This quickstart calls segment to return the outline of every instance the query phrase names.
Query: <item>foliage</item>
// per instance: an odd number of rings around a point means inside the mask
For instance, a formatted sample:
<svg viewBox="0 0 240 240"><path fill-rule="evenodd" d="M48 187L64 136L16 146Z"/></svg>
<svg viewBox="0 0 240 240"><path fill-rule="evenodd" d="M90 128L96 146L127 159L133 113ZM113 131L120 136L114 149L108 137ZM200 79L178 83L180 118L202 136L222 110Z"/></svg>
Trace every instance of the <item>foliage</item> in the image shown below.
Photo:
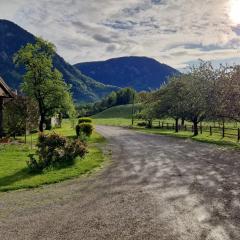
<svg viewBox="0 0 240 240"><path fill-rule="evenodd" d="M92 119L91 118L83 117L81 118L79 118L78 122L79 124L84 123L92 123Z"/></svg>
<svg viewBox="0 0 240 240"><path fill-rule="evenodd" d="M27 130L31 131L38 127L38 108L36 102L31 99L27 97L21 96L16 96L15 98L5 104L4 111L4 127L7 134L14 137L17 135L21 135Z"/></svg>
<svg viewBox="0 0 240 240"><path fill-rule="evenodd" d="M24 65L26 72L23 79L22 89L24 93L28 96L32 98L38 103L38 106L40 117L39 129L42 133L44 123L46 123L46 118L54 115L54 114L62 112L71 115L74 111L74 107L71 95L69 91L70 89L63 80L62 75L58 70L53 67L52 59L55 54L55 47L52 43L45 41L41 38L37 38L35 44L28 44L20 49L15 56L14 60L17 65Z"/></svg>
<svg viewBox="0 0 240 240"><path fill-rule="evenodd" d="M38 138L37 149L36 154L30 154L29 156L30 160L26 162L29 168L32 172L44 171L43 170L52 166L57 166L65 164L70 165L68 164L73 164L74 160L78 157L82 157L87 153L86 145L78 139L73 141L71 141L66 138L55 133L48 135L41 133ZM37 158L34 157L37 156Z"/></svg>
<svg viewBox="0 0 240 240"><path fill-rule="evenodd" d="M137 95L135 91L136 90L134 90L130 88L125 88L118 91L114 92L113 92L104 98L99 102L97 102L93 104L80 105L77 107L78 115L81 116L90 116L96 114L114 106L122 105L126 105L132 103L135 95Z"/></svg>
<svg viewBox="0 0 240 240"><path fill-rule="evenodd" d="M200 61L198 66L191 67L187 73L172 77L167 84L163 86L157 91L151 93L141 94L140 98L144 108L140 115L142 119L150 120L154 118L170 117L175 119L176 133L178 130L178 121L181 117L182 120L187 120L193 123L194 131L194 136L198 135L198 124L206 119L216 120L223 119L221 120L230 119L240 121L240 84L239 80L240 74L240 66L224 66L222 65L218 68L214 68L210 62L206 62Z"/></svg>
<svg viewBox="0 0 240 240"><path fill-rule="evenodd" d="M88 137L90 137L92 135L93 129L93 125L90 123L80 123L78 126L79 131L77 136L84 135Z"/></svg>

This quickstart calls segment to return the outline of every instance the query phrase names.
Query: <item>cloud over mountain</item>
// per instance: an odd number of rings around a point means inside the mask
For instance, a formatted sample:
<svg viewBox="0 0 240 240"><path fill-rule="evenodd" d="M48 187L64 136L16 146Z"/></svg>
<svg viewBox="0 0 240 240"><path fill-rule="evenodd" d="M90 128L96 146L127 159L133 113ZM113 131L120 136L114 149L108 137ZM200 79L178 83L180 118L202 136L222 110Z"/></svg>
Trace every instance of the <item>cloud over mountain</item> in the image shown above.
<svg viewBox="0 0 240 240"><path fill-rule="evenodd" d="M126 55L143 55L156 58L160 61L171 65L175 67L182 68L188 63L200 58L207 60L215 59L225 61L233 58L237 59L239 57L240 37L239 31L240 26L232 21L229 12L230 4L231 0L205 0L201 1L187 0L122 0L120 1L108 0L101 1L97 0L80 1L74 0L43 0L37 1L23 0L19 1L13 0L0 0L1 4L0 14L2 18L6 18L14 21L35 34L40 35L56 44L60 54L72 63L83 61L99 60Z"/></svg>

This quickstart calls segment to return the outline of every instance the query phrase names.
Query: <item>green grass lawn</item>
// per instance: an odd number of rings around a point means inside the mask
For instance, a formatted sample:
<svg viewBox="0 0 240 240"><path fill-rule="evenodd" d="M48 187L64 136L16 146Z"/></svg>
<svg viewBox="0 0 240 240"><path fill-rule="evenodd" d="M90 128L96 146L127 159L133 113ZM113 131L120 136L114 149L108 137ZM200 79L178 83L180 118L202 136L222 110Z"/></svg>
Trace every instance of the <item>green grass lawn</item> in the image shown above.
<svg viewBox="0 0 240 240"><path fill-rule="evenodd" d="M179 133L175 133L174 130L170 129L169 130L156 128L151 129L147 129L143 127L137 127L137 120L132 128L138 131L154 134L165 135L177 137L182 138L186 138L202 142L211 143L217 144L223 146L229 146L237 148L240 148L240 144L237 141L237 130L226 130L226 135L230 133L236 136L229 136L222 138L221 134L221 130L213 129L213 134L211 137L206 127L203 133L198 135L199 136L194 137L192 131L180 131ZM132 105L125 105L121 106L118 106L110 108L100 113L93 116L95 124L117 126L130 127L132 123L131 118L132 109ZM169 126L175 122L173 119L162 119L160 120L155 120L154 126L157 126L159 121L171 124ZM234 123L230 122L226 122L225 125L226 128L233 128L240 127L239 124ZM219 123L207 122L203 122L203 126L219 126ZM185 122L189 126L193 125L189 122Z"/></svg>
<svg viewBox="0 0 240 240"><path fill-rule="evenodd" d="M131 125L132 119L131 121L132 113L132 104L127 104L129 105L124 105L112 107L103 111L103 112L97 114L92 117L94 122L94 124L104 125L119 126L127 126ZM135 111L138 111L139 107L137 104L135 107Z"/></svg>
<svg viewBox="0 0 240 240"><path fill-rule="evenodd" d="M37 187L42 185L47 184L59 182L68 179L73 178L92 171L96 168L101 166L104 160L104 156L98 145L99 144L104 142L104 138L97 133L95 131L89 141L89 153L82 159L77 159L74 165L63 168L55 169L46 171L40 174L30 174L27 167L26 162L28 158L28 154L35 151L30 148L31 137L28 136L27 140L27 144L18 144L0 145L0 191L16 190L16 189ZM70 137L75 135L75 131L71 127L70 121L65 121L62 128L53 130L54 131L63 135ZM33 134L33 142L36 142L37 134Z"/></svg>

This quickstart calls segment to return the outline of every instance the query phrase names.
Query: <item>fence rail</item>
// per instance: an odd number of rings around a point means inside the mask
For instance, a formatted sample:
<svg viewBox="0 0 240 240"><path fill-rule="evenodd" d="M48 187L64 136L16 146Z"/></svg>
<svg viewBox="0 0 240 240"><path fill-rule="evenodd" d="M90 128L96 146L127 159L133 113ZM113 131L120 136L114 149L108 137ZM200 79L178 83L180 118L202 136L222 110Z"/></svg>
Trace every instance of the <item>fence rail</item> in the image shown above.
<svg viewBox="0 0 240 240"><path fill-rule="evenodd" d="M200 124L198 127L198 130L200 134L207 133L209 133L210 136L215 135L219 135L223 138L228 137L237 139L237 141L240 141L240 128L231 128L225 127L225 125L220 126L220 123L219 126L205 125ZM176 129L176 125L173 123L157 120L153 120L152 123L152 127L155 128L171 130L171 129L174 130ZM182 125L178 125L179 132L180 131L189 131L193 132L195 130L194 129L193 125L189 124L186 124ZM139 119L135 119L134 122L135 124L144 123L147 125L147 121L146 121Z"/></svg>

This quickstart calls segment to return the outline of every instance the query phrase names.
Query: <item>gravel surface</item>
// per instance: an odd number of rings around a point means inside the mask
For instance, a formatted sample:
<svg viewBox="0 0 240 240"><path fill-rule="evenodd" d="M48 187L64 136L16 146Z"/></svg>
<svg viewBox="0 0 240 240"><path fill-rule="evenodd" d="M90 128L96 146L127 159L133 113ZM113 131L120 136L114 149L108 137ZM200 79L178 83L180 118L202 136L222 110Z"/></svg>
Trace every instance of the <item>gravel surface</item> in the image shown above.
<svg viewBox="0 0 240 240"><path fill-rule="evenodd" d="M224 149L211 145L163 136L148 135L116 127L100 126L96 129L109 140L107 151L112 151L112 163L108 166L89 177L80 178L73 180L36 189L5 193L0 193L0 240L56 239L73 240L77 239L92 240L106 239L111 240L139 239L144 240L152 239L163 240L240 240L240 152Z"/></svg>

